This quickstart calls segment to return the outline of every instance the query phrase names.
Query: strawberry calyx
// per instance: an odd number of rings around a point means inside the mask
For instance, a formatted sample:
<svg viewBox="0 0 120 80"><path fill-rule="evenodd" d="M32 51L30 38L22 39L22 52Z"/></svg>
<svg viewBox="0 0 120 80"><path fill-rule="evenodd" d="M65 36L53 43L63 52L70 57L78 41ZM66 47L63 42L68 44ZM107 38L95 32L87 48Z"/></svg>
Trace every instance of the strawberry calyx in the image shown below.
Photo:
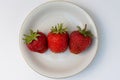
<svg viewBox="0 0 120 80"><path fill-rule="evenodd" d="M77 26L79 32L85 36L85 37L90 36L88 37L93 37L93 35L90 30L87 30L87 25L86 23L84 29L81 29L80 26Z"/></svg>
<svg viewBox="0 0 120 80"><path fill-rule="evenodd" d="M30 30L30 34L28 35L24 34L25 38L22 39L26 42L24 43L28 44L30 43L34 40L37 40L38 38L37 37L41 35L37 33L39 32L37 31L38 32L33 32L33 30Z"/></svg>
<svg viewBox="0 0 120 80"><path fill-rule="evenodd" d="M52 26L51 31L52 33L61 34L66 33L67 32L67 28L65 28L67 27L63 28L63 24L61 23L62 24L58 24L54 26Z"/></svg>

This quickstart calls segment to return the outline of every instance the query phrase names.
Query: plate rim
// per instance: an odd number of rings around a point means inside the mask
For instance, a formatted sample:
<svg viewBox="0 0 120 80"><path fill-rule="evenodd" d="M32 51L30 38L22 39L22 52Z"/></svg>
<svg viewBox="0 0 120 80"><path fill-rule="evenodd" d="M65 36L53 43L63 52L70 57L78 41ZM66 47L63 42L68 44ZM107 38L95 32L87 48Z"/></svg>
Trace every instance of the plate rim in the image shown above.
<svg viewBox="0 0 120 80"><path fill-rule="evenodd" d="M24 19L20 29L19 31L19 45L20 51L22 55L22 57L23 57L26 64L34 71L38 74L43 76L46 77L54 79L62 79L71 77L79 74L85 70L85 69L89 67L92 62L93 62L98 51L99 45L99 39L98 30L95 24L93 19L92 18L88 13L88 12L76 4L72 2L68 1L49 1L45 2L32 9L27 15ZM58 2L69 3L71 5L73 5L79 8L90 18L92 22L95 27L97 39L97 43L96 48L97 46L94 57L92 59L86 66L87 67L85 67L80 71L74 74L66 76L62 77L64 76L60 77L54 77L56 76L53 77L45 75L41 73L31 66L25 57L26 56L22 53L24 53L21 48L21 33L20 33L23 29L23 26L30 15L31 14L37 9L42 6L46 4L53 3L55 2L60 3Z"/></svg>

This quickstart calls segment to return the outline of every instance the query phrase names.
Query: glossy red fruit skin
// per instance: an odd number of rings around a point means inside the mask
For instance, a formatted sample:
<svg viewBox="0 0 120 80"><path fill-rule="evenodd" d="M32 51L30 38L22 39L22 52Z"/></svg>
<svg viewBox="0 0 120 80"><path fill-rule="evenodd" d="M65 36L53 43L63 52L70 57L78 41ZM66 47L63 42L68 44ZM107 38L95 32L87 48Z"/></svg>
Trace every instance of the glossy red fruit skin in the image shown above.
<svg viewBox="0 0 120 80"><path fill-rule="evenodd" d="M69 48L72 53L77 54L81 53L82 52L88 48L91 44L92 42L92 38L88 36L85 37L85 36L78 31L73 31L70 35Z"/></svg>
<svg viewBox="0 0 120 80"><path fill-rule="evenodd" d="M48 32L48 46L52 52L59 53L63 52L67 49L69 41L69 36L67 32L66 33L58 34L50 32L49 34Z"/></svg>
<svg viewBox="0 0 120 80"><path fill-rule="evenodd" d="M35 52L44 53L48 48L47 42L47 38L46 35L41 32L39 32L37 33L41 35L37 37L37 40L33 40L31 43L27 44L27 46L30 50Z"/></svg>

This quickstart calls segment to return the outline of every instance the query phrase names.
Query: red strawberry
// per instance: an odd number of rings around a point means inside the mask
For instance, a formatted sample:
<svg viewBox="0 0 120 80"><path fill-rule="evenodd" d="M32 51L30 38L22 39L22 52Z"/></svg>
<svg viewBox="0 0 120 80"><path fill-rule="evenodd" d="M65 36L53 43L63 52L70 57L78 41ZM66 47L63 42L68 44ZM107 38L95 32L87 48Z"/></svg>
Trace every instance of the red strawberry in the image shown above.
<svg viewBox="0 0 120 80"><path fill-rule="evenodd" d="M63 24L58 24L57 26L53 27L52 26L51 32L48 33L48 45L51 51L57 53L63 52L67 49L68 45L68 42L69 36L66 30L68 28L63 28Z"/></svg>
<svg viewBox="0 0 120 80"><path fill-rule="evenodd" d="M27 46L30 50L36 52L43 53L48 49L47 42L47 37L45 36L46 35L41 32L37 31L38 32L32 32L34 31L30 30L30 35L23 35L26 37L24 39Z"/></svg>
<svg viewBox="0 0 120 80"><path fill-rule="evenodd" d="M78 31L74 31L70 34L70 38L69 47L71 52L77 54L85 50L89 47L92 42L92 33L88 30L86 30L87 26L87 24L85 24L85 27L82 31L81 28L78 26L77 26L79 30Z"/></svg>

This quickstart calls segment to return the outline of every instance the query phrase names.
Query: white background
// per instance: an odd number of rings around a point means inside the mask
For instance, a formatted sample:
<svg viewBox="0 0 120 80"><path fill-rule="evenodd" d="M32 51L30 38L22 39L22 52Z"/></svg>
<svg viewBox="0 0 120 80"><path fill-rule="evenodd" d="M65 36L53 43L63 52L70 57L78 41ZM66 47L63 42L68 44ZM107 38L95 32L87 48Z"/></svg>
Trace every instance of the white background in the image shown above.
<svg viewBox="0 0 120 80"><path fill-rule="evenodd" d="M78 75L65 79L65 80L120 80L120 23L120 0L66 0L64 1L69 1L74 3L76 4L87 11L93 19L94 20L99 32L100 42L100 44L98 52L94 60L90 66ZM51 0L0 0L0 80L55 80L57 79L53 79L47 78L38 74L35 72L27 65L22 56L19 47L19 31L23 22L25 18L28 14L31 11L36 7L41 4ZM63 80L64 80L64 79L60 79Z"/></svg>

